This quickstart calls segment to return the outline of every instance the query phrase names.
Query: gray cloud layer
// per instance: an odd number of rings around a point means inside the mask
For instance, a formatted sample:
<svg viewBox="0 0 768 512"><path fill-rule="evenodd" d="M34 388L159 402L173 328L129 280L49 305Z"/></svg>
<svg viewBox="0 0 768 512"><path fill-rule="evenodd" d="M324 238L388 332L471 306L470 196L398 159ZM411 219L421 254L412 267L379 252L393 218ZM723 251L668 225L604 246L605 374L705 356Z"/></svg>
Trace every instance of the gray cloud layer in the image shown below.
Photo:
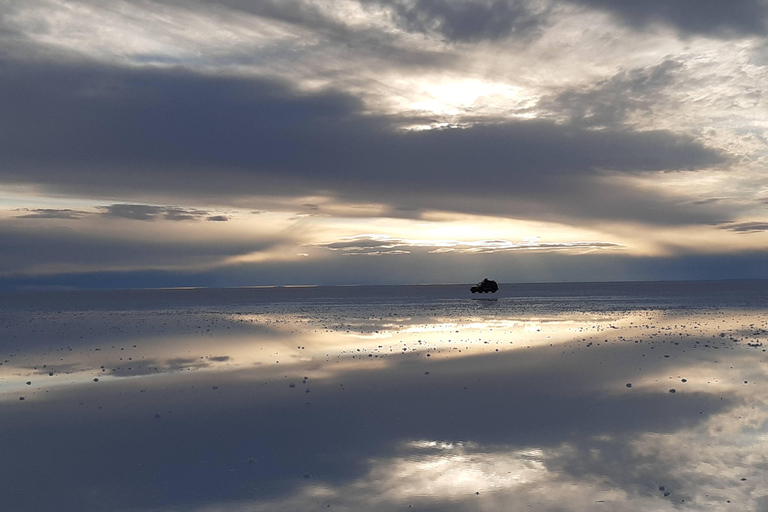
<svg viewBox="0 0 768 512"><path fill-rule="evenodd" d="M731 223L720 226L721 229L727 230L740 233L751 233L768 232L768 222L760 221L750 221L752 222Z"/></svg>
<svg viewBox="0 0 768 512"><path fill-rule="evenodd" d="M222 215L212 216L209 211L190 208L185 208L169 206L157 206L134 204L112 204L114 205L99 207L106 216L148 221L153 221L159 218L174 221L199 220L204 219L216 221L227 221L228 217Z"/></svg>
<svg viewBox="0 0 768 512"><path fill-rule="evenodd" d="M230 219L225 215L212 215L210 211L192 208L185 208L173 206L160 206L137 204L124 204L120 203L107 206L98 206L102 216L144 221L154 221L158 219L173 221L194 221L205 220L219 222L224 222ZM23 208L15 211L28 212L14 217L25 219L57 219L76 220L95 215L95 213L86 211L69 209L33 209Z"/></svg>
<svg viewBox="0 0 768 512"><path fill-rule="evenodd" d="M545 22L545 14L532 8L529 2L502 0L485 0L481 1L459 0L368 0L374 3L389 8L399 26L409 31L430 34L436 34L450 41L472 42L485 39L493 41L511 36L529 37L538 32L538 28Z"/></svg>
<svg viewBox="0 0 768 512"><path fill-rule="evenodd" d="M703 207L686 206L661 198L653 199L598 181L604 173L637 173L694 169L723 163L725 157L687 137L661 131L593 130L579 124L558 124L546 121L514 121L457 129L399 132L391 119L364 114L363 104L348 95L332 92L304 94L276 81L200 75L181 69L126 69L79 62L64 65L5 62L0 71L1 151L4 156L0 180L40 184L56 190L111 193L168 191L174 195L192 194L199 196L277 193L301 195L327 189L345 198L365 198L403 207L435 207L475 211L496 200L495 212L520 216L533 211L556 216L636 218L656 222L710 222L723 218ZM453 195L471 199L462 207L450 202Z"/></svg>
<svg viewBox="0 0 768 512"><path fill-rule="evenodd" d="M768 4L762 0L730 0L726 1L708 0L645 0L641 1L629 0L568 0L575 3L608 11L628 25L640 30L655 22L671 25L684 34L699 34L725 36L754 35L764 35L766 31L766 21L768 17Z"/></svg>
<svg viewBox="0 0 768 512"><path fill-rule="evenodd" d="M90 212L70 209L31 209L23 208L16 210L20 212L27 212L20 215L16 215L17 218L34 219L61 219L76 220L90 215Z"/></svg>
<svg viewBox="0 0 768 512"><path fill-rule="evenodd" d="M629 114L636 112L651 112L666 88L674 85L676 81L684 78L677 77L684 66L680 63L669 59L657 65L647 68L623 71L608 79L600 81L584 90L572 89L566 90L552 99L543 101L541 106L555 113L561 113L573 124L587 126L619 128Z"/></svg>

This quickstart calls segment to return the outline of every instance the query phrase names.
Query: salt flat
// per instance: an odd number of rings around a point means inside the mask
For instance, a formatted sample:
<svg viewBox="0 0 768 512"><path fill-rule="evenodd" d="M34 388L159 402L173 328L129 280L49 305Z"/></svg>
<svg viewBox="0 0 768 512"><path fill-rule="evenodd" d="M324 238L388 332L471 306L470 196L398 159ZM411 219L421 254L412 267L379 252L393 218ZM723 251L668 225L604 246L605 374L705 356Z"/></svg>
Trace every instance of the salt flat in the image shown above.
<svg viewBox="0 0 768 512"><path fill-rule="evenodd" d="M465 286L361 287L52 292L22 292L0 295L0 393L3 500L9 510L115 511L426 510L763 510L768 504L766 461L768 306L762 282L507 285L478 301Z"/></svg>

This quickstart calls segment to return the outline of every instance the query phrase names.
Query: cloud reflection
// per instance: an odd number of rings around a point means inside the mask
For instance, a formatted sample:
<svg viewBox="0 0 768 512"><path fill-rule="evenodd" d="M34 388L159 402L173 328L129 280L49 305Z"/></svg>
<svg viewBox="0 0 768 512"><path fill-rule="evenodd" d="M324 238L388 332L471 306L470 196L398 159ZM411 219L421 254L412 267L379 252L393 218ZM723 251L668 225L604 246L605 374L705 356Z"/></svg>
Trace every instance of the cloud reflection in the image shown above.
<svg viewBox="0 0 768 512"><path fill-rule="evenodd" d="M728 505L754 511L768 488L761 477L768 402L760 391L767 380L762 349L749 344L764 340L768 328L761 310L624 306L615 299L574 305L562 297L548 309L503 296L490 307L476 301L351 303L328 299L316 302L242 303L238 306L110 311L6 311L0 316L9 339L27 340L3 345L0 395L7 464L0 471L10 490L7 502L28 504L26 489L33 480L44 491L28 509L35 512L66 502L59 510L96 511L106 502L119 511L295 510L299 509L382 510L412 506L417 509L464 510L490 509L591 510L600 502L614 510L672 510L684 503L691 510L717 510Z"/></svg>

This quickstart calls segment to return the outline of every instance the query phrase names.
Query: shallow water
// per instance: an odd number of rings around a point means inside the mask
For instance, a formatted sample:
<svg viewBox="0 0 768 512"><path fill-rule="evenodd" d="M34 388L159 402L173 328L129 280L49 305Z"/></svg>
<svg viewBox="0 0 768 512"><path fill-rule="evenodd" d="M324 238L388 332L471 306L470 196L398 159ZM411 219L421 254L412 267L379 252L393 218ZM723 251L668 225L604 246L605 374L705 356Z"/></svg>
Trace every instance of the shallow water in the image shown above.
<svg viewBox="0 0 768 512"><path fill-rule="evenodd" d="M9 510L117 511L430 510L764 510L768 505L767 394L768 305L764 282L718 283L625 283L546 285L504 285L498 294L471 295L466 286L295 288L97 292L32 292L0 295L0 422L2 500Z"/></svg>

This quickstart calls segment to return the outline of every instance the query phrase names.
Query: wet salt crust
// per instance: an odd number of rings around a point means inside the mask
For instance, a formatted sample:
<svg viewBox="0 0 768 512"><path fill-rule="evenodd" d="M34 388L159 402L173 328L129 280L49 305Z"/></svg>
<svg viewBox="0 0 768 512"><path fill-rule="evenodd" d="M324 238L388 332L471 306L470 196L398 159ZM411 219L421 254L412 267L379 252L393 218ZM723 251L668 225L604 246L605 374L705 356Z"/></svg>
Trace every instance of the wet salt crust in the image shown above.
<svg viewBox="0 0 768 512"><path fill-rule="evenodd" d="M3 441L1 472L3 510L46 511L478 510L764 510L768 502L766 459L768 309L764 282L713 283L630 283L502 286L494 301L473 299L466 286L367 287L23 293L0 295L0 437Z"/></svg>

